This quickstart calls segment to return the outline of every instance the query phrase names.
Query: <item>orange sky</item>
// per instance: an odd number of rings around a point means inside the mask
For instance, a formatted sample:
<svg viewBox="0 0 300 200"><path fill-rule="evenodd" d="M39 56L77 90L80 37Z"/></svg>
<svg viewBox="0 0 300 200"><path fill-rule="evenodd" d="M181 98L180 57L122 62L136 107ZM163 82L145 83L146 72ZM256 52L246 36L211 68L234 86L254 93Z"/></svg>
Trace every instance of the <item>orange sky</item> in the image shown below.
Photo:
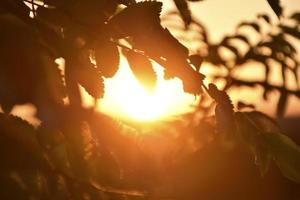
<svg viewBox="0 0 300 200"><path fill-rule="evenodd" d="M172 115L184 112L188 110L190 104L195 103L193 95L185 94L180 88L180 81L165 81L159 80L160 87L167 87L154 97L149 98L142 94L141 90L134 83L132 74L130 74L128 66L124 60L120 70L114 78L106 80L106 92L105 97L102 101L102 111L123 116L129 115L135 119L140 118L146 119L155 118L155 116L166 115L164 116ZM206 27L209 33L210 38L214 41L219 40L223 35L233 33L237 24L245 20L254 21L258 13L266 13L270 15L274 21L278 20L269 6L266 0L253 0L249 1L233 0L206 0L202 2L190 3L193 15L200 20ZM277 101L279 94L275 92L269 96L273 100L266 102L261 100L263 89L251 90L251 94L247 88L240 90L234 90L230 92L231 97L234 101L243 100L248 103L255 103L259 101L257 105L258 110L266 112L271 115L275 114ZM295 109L295 107L300 107L300 101L294 97L289 98L290 103L287 108L287 115L300 115L300 109ZM287 0L282 3L285 8L284 14L288 14L296 10L300 10L300 1L294 0ZM250 66L240 75L249 79L249 76L253 75L257 76L259 70L263 75L262 67ZM174 9L174 5L172 0L164 0L163 12ZM274 75L272 83L280 83ZM205 66L203 66L203 73L206 74ZM272 74L281 72L276 70ZM129 84L126 88L125 81Z"/></svg>
<svg viewBox="0 0 300 200"><path fill-rule="evenodd" d="M252 21L256 19L257 14L262 13L266 13L272 16L272 20L276 21L277 19L275 15L266 0L253 0L249 1L241 0L205 0L202 2L190 3L192 12L206 27L212 40L216 41L226 34L230 34L234 32L236 25L242 21ZM269 114L274 115L278 95L276 92L271 96L274 101L262 102L259 97L262 92L261 90L251 94L246 90L242 90L240 91L236 91L231 96L234 100L246 98L249 103L258 101L261 102L257 105L257 109L268 113ZM284 8L284 15L288 16L292 13L300 10L300 0L281 0L281 4ZM300 100L295 97L290 97L290 103L287 108L287 115L300 115ZM166 0L164 1L165 11L174 8L172 0ZM252 67L247 69L247 75L252 74L257 74L257 70L261 70L258 68L250 66ZM275 76L272 81L278 84L278 81ZM274 73L279 73L281 72L275 69ZM300 51L300 46L298 48Z"/></svg>
<svg viewBox="0 0 300 200"><path fill-rule="evenodd" d="M156 97L148 98L147 94L140 88L134 79L124 59L121 67L115 78L106 80L106 91L105 98L101 100L100 108L99 109L108 113L113 113L119 116L126 116L129 112L131 118L141 118L145 120L153 118L161 115L166 116L181 113L187 111L191 103L195 102L194 96L186 94L182 90L181 82L179 80L167 81L163 81L162 76L162 72L159 67L155 67L159 77L158 83L159 85ZM277 20L275 15L265 0L253 0L249 1L235 0L205 0L202 2L194 3L190 3L193 14L205 25L209 32L211 39L215 41L221 38L223 35L233 33L237 24L244 20L255 20L258 13L267 13L271 15L273 20ZM234 101L241 99L246 100L247 103L254 103L260 101L257 105L257 109L268 113L274 116L278 94L274 93L272 97L273 101L267 102L263 102L260 97L262 92L261 90L254 91L244 90L240 90L231 92L231 97ZM300 11L300 0L282 0L282 4L285 9L285 15L295 11ZM300 101L295 98L291 98L287 110L287 115L300 115ZM13 113L20 113L30 119L35 111L22 108L15 108ZM252 66L245 71L246 77L250 74L257 74L260 69ZM164 0L164 11L174 8L172 0ZM90 100L86 98L87 103ZM276 78L272 81L276 82Z"/></svg>

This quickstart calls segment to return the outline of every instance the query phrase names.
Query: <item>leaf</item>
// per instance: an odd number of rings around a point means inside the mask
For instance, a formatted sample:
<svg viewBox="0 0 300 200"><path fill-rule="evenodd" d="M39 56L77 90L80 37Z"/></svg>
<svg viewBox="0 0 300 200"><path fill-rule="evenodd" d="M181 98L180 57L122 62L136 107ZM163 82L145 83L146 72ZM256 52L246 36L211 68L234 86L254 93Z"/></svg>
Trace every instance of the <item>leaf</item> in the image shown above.
<svg viewBox="0 0 300 200"><path fill-rule="evenodd" d="M290 18L299 22L300 22L300 13L299 12L292 14L290 17Z"/></svg>
<svg viewBox="0 0 300 200"><path fill-rule="evenodd" d="M278 166L285 177L295 182L300 183L300 148L295 142L285 135L278 133L273 133L269 134L265 134L265 139L277 165Z"/></svg>
<svg viewBox="0 0 300 200"><path fill-rule="evenodd" d="M0 102L2 106L6 108L7 112L16 104L33 103L40 108L43 103L45 108L51 104L62 103L62 99L65 94L61 75L57 65L54 62L54 58L50 56L49 52L40 42L40 38L34 28L12 15L0 16L0 21L1 25L0 30L2 34L0 40L2 46L0 50L0 64L1 68L0 81ZM16 55L18 55L18 59L16 59ZM49 104L46 106L46 102Z"/></svg>
<svg viewBox="0 0 300 200"><path fill-rule="evenodd" d="M300 183L300 147L295 144L290 138L283 134L280 128L276 122L267 116L262 113L256 112L237 112L235 114L235 118L239 135L242 137L243 141L247 143L252 150L259 161L260 167L262 172L265 172L269 162L270 157L274 159L275 162L285 177L291 180Z"/></svg>
<svg viewBox="0 0 300 200"><path fill-rule="evenodd" d="M237 39L241 40L247 44L249 45L250 44L249 40L246 36L239 34L232 36L232 39Z"/></svg>
<svg viewBox="0 0 300 200"><path fill-rule="evenodd" d="M217 104L215 111L217 127L218 131L227 134L232 134L234 131L234 122L233 117L234 109L231 101L229 96L224 91L220 91L214 84L209 84L209 87L207 91L210 96L214 99Z"/></svg>
<svg viewBox="0 0 300 200"><path fill-rule="evenodd" d="M107 39L101 39L96 42L95 51L95 55L96 63L97 67L105 77L110 77L114 76L118 69L120 60L119 53L117 46L112 42Z"/></svg>
<svg viewBox="0 0 300 200"><path fill-rule="evenodd" d="M266 14L259 14L257 17L262 19L269 24L271 24L271 20L269 16Z"/></svg>
<svg viewBox="0 0 300 200"><path fill-rule="evenodd" d="M189 52L187 48L178 41L170 32L167 28L160 27L157 29L153 30L147 34L145 35L134 38L134 42L135 48L139 49L146 52L147 55L154 58L160 58L162 57L166 59L171 62L178 62L179 59L181 63L182 62L185 61L188 57Z"/></svg>
<svg viewBox="0 0 300 200"><path fill-rule="evenodd" d="M251 27L259 33L260 33L260 27L257 23L253 22L244 22L240 23L237 27L239 28L247 26Z"/></svg>
<svg viewBox="0 0 300 200"><path fill-rule="evenodd" d="M267 0L267 1L277 16L280 17L282 14L282 10L283 10L280 4L280 0Z"/></svg>
<svg viewBox="0 0 300 200"><path fill-rule="evenodd" d="M210 45L209 48L209 60L212 64L217 65L225 65L225 62L220 55L219 51L219 47L221 46L215 45Z"/></svg>
<svg viewBox="0 0 300 200"><path fill-rule="evenodd" d="M137 79L145 88L149 88L150 90L151 91L155 91L154 90L156 86L156 82L157 78L151 63L147 57L138 53L136 53L133 51L129 51L125 53L126 57L131 68L133 73Z"/></svg>
<svg viewBox="0 0 300 200"><path fill-rule="evenodd" d="M238 49L230 44L226 43L222 44L222 46L228 49L233 53L234 53L236 57L239 57L239 53Z"/></svg>
<svg viewBox="0 0 300 200"><path fill-rule="evenodd" d="M173 0L179 12L181 17L185 24L185 26L188 26L191 22L192 21L191 12L189 8L188 4L186 0Z"/></svg>
<svg viewBox="0 0 300 200"><path fill-rule="evenodd" d="M0 143L0 153L1 167L11 169L23 169L27 168L32 169L44 169L49 166L45 159L42 151L36 137L36 132L33 126L27 122L18 117L1 113L0 116L0 134L1 138ZM30 162L28 162L28 157L30 157Z"/></svg>
<svg viewBox="0 0 300 200"><path fill-rule="evenodd" d="M90 95L96 99L103 97L104 91L104 81L102 77L101 78L101 73L96 69L94 65L90 63L86 63L85 67L77 70L77 74L76 72L78 83L85 88L85 89Z"/></svg>
<svg viewBox="0 0 300 200"><path fill-rule="evenodd" d="M194 55L189 56L189 60L192 65L196 68L196 71L199 71L202 63L204 59L205 58L203 58L199 55L196 54Z"/></svg>
<svg viewBox="0 0 300 200"><path fill-rule="evenodd" d="M148 56L154 60L166 69L166 73L168 76L175 77L175 76L179 78L183 81L184 91L194 94L198 94L202 92L201 86L205 76L201 73L197 72L191 67L187 61L189 52L187 48L178 41L169 31L170 30L161 27L153 30L147 35L142 35L138 37L134 38L134 47L144 52Z"/></svg>
<svg viewBox="0 0 300 200"><path fill-rule="evenodd" d="M293 27L291 27L284 25L279 25L280 29L281 28L283 32L284 33L288 34L297 39L300 40L300 32L298 30L297 26Z"/></svg>
<svg viewBox="0 0 300 200"><path fill-rule="evenodd" d="M128 36L137 36L145 34L149 31L156 28L156 27L160 27L160 15L162 8L162 3L154 1L146 1L133 4L130 5L114 16L109 20L108 25L108 29L112 37L117 39L122 38Z"/></svg>

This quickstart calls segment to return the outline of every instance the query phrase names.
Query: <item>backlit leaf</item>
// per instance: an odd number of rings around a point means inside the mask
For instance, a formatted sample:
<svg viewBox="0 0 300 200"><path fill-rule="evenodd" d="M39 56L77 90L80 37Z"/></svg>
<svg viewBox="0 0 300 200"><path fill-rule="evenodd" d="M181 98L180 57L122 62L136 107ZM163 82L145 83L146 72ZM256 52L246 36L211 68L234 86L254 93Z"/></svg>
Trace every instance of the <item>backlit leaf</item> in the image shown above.
<svg viewBox="0 0 300 200"><path fill-rule="evenodd" d="M120 60L119 56L119 52L117 46L112 42L107 39L101 39L96 42L95 51L95 56L97 68L101 71L102 75L106 77L112 77L117 72L119 65Z"/></svg>
<svg viewBox="0 0 300 200"><path fill-rule="evenodd" d="M104 91L104 83L101 74L95 67L95 66L90 63L91 64L85 65L85 67L77 70L77 77L79 84L83 86L88 93L92 96L97 99L103 97Z"/></svg>
<svg viewBox="0 0 300 200"><path fill-rule="evenodd" d="M156 84L157 77L154 71L151 63L147 57L138 53L136 53L132 51L129 51L125 54L132 71L135 76L140 83L145 87L150 89L150 91L154 91Z"/></svg>

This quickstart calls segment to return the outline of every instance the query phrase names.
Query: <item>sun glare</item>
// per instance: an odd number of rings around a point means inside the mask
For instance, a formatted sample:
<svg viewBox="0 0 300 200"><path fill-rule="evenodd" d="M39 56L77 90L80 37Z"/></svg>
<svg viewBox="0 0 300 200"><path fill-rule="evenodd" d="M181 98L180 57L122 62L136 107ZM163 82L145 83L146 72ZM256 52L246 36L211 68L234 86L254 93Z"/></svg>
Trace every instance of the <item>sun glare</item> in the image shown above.
<svg viewBox="0 0 300 200"><path fill-rule="evenodd" d="M163 68L154 64L154 69L157 75L157 83L155 91L151 93L146 90L135 78L125 58L122 57L121 61L120 68L113 78L105 80L105 96L100 102L98 109L103 112L112 115L116 117L125 118L142 121L151 121L166 118L186 112L192 109L191 105L195 102L195 96L184 93L182 83L179 79L165 80L163 78Z"/></svg>

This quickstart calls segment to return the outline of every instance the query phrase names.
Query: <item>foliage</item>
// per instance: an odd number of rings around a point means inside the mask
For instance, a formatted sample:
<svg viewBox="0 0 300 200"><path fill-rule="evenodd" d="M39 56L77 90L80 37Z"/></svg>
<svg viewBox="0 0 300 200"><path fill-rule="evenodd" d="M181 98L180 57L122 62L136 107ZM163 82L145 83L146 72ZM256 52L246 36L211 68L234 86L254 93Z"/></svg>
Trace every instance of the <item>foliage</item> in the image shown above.
<svg viewBox="0 0 300 200"><path fill-rule="evenodd" d="M4 112L0 114L1 141L0 146L0 195L2 199L195 199L202 198L208 199L232 198L232 194L241 191L253 199L282 199L282 194L291 199L299 197L299 193L286 193L285 188L273 188L268 184L286 182L289 187L297 187L300 182L300 147L285 134L272 119L257 111L247 112L235 112L229 96L225 91L232 87L260 85L265 89L265 98L270 90L277 90L282 94L278 104L278 114L282 116L289 95L299 96L299 90L286 89L286 71L291 71L298 83L297 68L298 70L297 51L289 37L299 40L299 12L273 25L266 14L258 16L260 21L241 23L237 28L237 33L226 37L217 43L211 43L204 27L191 16L188 1L174 1L184 22L184 30L191 29L194 24L201 41L201 51L193 54L172 35L170 31L162 26L160 16L162 3L155 1L136 2L132 0L5 0L0 3L1 44L0 63L2 72L0 76L0 103ZM152 62L156 62L164 68L166 77L179 77L182 81L186 92L201 96L199 104L194 113L182 116L180 120L153 125L150 131L159 133L134 137L135 133L144 131L146 126L132 122L119 122L93 110L82 107L79 84L95 99L103 97L104 89L103 78L112 76L117 72L121 53L126 57L135 76L145 87L154 88L156 77L152 67ZM265 68L265 82L249 82L233 77L232 72L251 61L261 63ZM226 76L218 76L213 79L224 79L227 83L221 91L212 82L207 88L203 82L205 76L199 72L202 62L208 62L227 71ZM30 103L36 106L38 117L42 120L42 124L35 128L27 122L9 114L14 105ZM276 86L269 83L269 73L271 66L269 59L281 65L283 86ZM261 38L254 44L240 30L251 26ZM213 104L208 107L203 103L208 97L215 102L215 117L207 116ZM282 16L282 10L278 1L268 1L277 15ZM230 60L222 57L220 48L225 48L234 55ZM252 153L255 157L255 161L265 179L258 175L251 163ZM64 58L65 67L62 73L55 62L56 58ZM261 31L261 23L278 31L265 34ZM243 52L231 42L238 41L248 48ZM275 172L279 168L287 180L283 179L281 174ZM247 180L255 184L241 186ZM278 167L272 168L272 159ZM195 117L199 112L203 114L200 118ZM64 98L69 99L68 104L64 103ZM237 194L236 198L244 199ZM217 187L217 192L211 189Z"/></svg>

